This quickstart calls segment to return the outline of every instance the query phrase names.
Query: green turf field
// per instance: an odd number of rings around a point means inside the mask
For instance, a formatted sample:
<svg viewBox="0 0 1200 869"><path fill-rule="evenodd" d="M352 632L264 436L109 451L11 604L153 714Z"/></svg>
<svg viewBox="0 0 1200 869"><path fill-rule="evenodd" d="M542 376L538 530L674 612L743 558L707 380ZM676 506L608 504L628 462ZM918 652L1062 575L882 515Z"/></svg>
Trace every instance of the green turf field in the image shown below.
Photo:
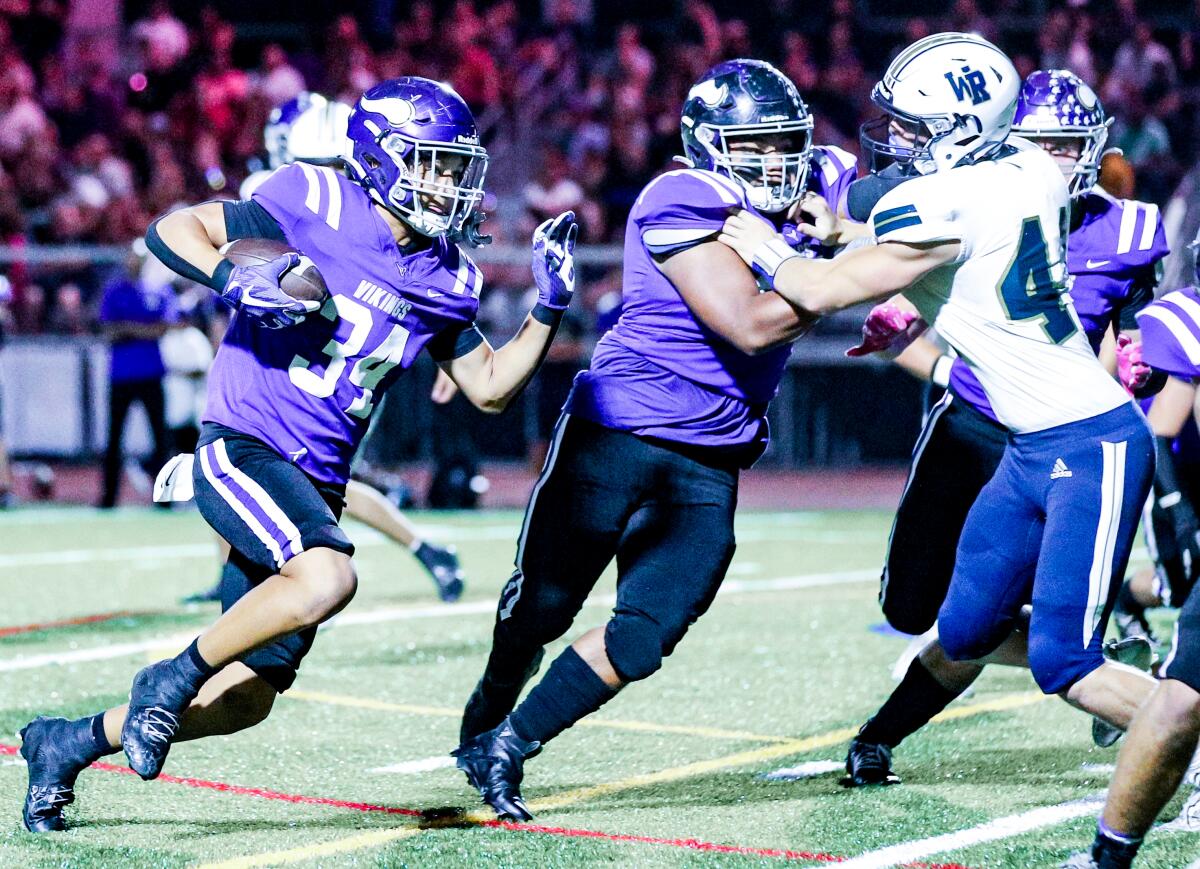
<svg viewBox="0 0 1200 869"><path fill-rule="evenodd" d="M123 772L123 755L81 775L69 833L38 838L22 831L19 818L26 773L14 753L17 730L36 713L77 716L123 701L135 669L180 648L216 612L212 606L181 607L178 598L213 581L215 550L196 514L28 510L0 514L0 576L5 604L0 624L0 792L7 815L0 836L0 866L415 866L460 867L821 865L845 857L855 869L907 862L946 867L1052 867L1091 839L1095 810L1117 752L1092 747L1088 719L1056 700L1042 700L1026 673L994 669L939 722L907 741L896 754L903 787L844 792L833 771L794 781L766 781L763 774L809 762L842 760L849 735L891 689L890 667L906 641L877 631L876 578L890 518L882 513L744 513L738 520L739 547L726 589L658 675L625 691L586 724L568 731L526 767L525 795L538 818L533 826L489 824L460 773L444 764L457 736L457 713L483 667L497 592L510 571L518 514L419 515L435 538L456 541L470 580L463 603L440 606L412 558L358 526L360 594L331 628L322 632L296 684L264 725L239 735L174 746L163 779L147 784ZM1200 857L1200 834L1159 831L1149 837L1140 867L1182 869ZM613 580L607 577L580 618L577 631L603 623ZM1017 815L1027 831L983 825ZM115 612L117 616L80 625L66 622Z"/></svg>

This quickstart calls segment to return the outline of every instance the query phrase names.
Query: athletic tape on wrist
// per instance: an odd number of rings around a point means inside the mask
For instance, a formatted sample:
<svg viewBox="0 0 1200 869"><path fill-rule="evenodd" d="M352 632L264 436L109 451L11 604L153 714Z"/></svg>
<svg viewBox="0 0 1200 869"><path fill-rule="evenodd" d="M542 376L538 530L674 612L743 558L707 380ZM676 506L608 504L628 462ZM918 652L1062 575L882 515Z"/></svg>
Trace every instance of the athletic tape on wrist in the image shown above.
<svg viewBox="0 0 1200 869"><path fill-rule="evenodd" d="M754 252L752 266L755 271L763 275L773 282L776 275L783 263L789 259L799 256L798 252L791 248L781 236L776 235L769 240L759 245Z"/></svg>

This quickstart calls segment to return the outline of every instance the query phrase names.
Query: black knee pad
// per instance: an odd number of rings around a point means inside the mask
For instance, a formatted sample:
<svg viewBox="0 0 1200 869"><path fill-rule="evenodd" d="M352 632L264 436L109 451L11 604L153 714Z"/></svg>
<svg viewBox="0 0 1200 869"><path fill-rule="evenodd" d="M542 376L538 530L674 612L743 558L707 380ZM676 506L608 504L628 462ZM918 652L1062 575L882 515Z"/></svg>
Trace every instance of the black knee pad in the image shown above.
<svg viewBox="0 0 1200 869"><path fill-rule="evenodd" d="M660 627L647 618L628 614L617 613L606 626L605 635L606 654L612 667L623 682L632 682L645 679L661 668L664 656L664 638Z"/></svg>

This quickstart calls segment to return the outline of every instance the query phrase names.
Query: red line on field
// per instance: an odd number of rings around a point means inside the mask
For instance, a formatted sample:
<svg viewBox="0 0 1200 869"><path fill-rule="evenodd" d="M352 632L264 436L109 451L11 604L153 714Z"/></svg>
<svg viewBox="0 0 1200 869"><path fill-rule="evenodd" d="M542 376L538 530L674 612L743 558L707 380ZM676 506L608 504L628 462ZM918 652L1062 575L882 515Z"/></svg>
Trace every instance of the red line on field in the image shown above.
<svg viewBox="0 0 1200 869"><path fill-rule="evenodd" d="M537 825L497 820L472 822L475 826L571 838L587 838L624 843L658 845L705 852L777 858L822 863L838 863L850 858L835 854L720 844L691 838L675 839L616 833L586 829ZM409 817L423 817L426 813L421 810L286 793L262 788L250 787L209 780L160 774L157 781L232 794L300 804ZM961 864L910 863L903 865L921 869L971 869ZM102 771L133 775L133 771L127 767L98 761L91 767ZM16 755L18 747L0 743L0 755Z"/></svg>
<svg viewBox="0 0 1200 869"><path fill-rule="evenodd" d="M25 633L67 627L71 627L98 623L123 618L147 615L148 613L132 611L114 611L116 612L101 613L76 617L69 619L22 625L0 627L0 638Z"/></svg>

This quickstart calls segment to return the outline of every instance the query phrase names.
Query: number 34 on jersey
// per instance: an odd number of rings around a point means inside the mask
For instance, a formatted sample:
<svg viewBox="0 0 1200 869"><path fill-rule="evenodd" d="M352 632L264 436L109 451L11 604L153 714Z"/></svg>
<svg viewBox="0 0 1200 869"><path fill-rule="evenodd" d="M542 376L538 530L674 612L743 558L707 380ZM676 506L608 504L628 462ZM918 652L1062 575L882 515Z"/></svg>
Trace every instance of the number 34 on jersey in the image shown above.
<svg viewBox="0 0 1200 869"><path fill-rule="evenodd" d="M397 323L392 323L390 330L377 332L375 328L375 309L363 301L371 301L373 291L377 289L367 281L362 281L353 296L337 295L327 298L318 315L332 322L340 320L350 324L350 333L340 340L335 334L322 349L323 359L307 359L297 353L289 365L289 378L296 387L317 398L325 399L333 397L349 366L348 383L353 387L351 397L343 409L349 415L364 419L370 418L374 408L375 391L381 381L403 358L411 332ZM403 317L407 310L397 310L388 317ZM387 294L387 301L397 301L405 307L409 304Z"/></svg>

